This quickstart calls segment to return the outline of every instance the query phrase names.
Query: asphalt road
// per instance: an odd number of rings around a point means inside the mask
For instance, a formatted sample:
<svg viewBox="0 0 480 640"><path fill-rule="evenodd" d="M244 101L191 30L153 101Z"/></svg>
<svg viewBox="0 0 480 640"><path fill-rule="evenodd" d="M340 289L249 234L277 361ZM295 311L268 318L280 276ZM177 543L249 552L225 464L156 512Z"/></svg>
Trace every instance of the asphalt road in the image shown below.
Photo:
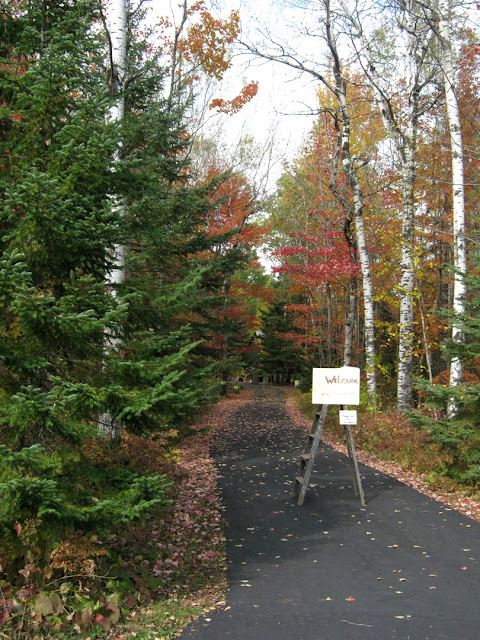
<svg viewBox="0 0 480 640"><path fill-rule="evenodd" d="M297 457L307 441L304 428L291 424L284 407L284 395L281 388L259 386L255 391L255 398L230 417L230 429L217 434L214 451L227 524L228 595L226 607L198 619L183 632L182 640L480 640L480 527L478 523L394 480L364 465L360 465L366 504L364 509L353 493L351 470L348 458L322 445L317 456L305 504L300 507L290 497L294 477L298 467Z"/></svg>

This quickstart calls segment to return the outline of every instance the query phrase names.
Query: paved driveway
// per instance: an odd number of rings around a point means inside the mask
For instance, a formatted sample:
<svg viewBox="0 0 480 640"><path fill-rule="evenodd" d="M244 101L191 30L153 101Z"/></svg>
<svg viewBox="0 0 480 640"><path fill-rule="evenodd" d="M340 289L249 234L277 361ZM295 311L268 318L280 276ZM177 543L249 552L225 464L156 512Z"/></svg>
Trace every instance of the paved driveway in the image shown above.
<svg viewBox="0 0 480 640"><path fill-rule="evenodd" d="M255 391L255 398L232 415L229 430L222 431L215 439L215 454L228 529L227 557L229 565L227 607L200 618L184 631L182 638L198 640L480 640L480 528L477 523L404 485L364 465L360 465L366 504L364 509L353 495L350 466L346 457L324 446L319 449L305 504L300 507L289 497L298 464L296 459L307 441L304 428L292 425L285 410L282 388L258 386Z"/></svg>

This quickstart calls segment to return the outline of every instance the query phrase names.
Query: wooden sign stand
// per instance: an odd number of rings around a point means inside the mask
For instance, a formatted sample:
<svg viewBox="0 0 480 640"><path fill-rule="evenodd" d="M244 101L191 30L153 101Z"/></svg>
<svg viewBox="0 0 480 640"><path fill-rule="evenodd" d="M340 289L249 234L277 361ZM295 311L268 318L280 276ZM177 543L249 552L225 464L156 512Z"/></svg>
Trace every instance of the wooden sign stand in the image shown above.
<svg viewBox="0 0 480 640"><path fill-rule="evenodd" d="M295 478L292 493L292 497L297 499L298 505L303 505L306 494L309 484L315 458L319 446L325 419L329 404L318 405L313 421L305 451L301 454L298 473ZM348 455L352 464L354 492L356 497L360 497L361 505L365 506L364 495L360 476L351 425L343 425Z"/></svg>

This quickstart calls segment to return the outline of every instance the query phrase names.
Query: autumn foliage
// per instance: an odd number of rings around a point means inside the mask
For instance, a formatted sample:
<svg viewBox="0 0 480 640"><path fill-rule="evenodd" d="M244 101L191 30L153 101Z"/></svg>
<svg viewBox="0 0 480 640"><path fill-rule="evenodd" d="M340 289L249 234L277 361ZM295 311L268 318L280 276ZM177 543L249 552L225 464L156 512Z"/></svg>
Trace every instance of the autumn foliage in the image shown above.
<svg viewBox="0 0 480 640"><path fill-rule="evenodd" d="M358 263L353 231L352 200L342 167L342 152L338 141L342 126L332 95L321 89L319 99L324 111L318 118L306 144L281 178L272 216L277 234L275 254L279 263L275 270L289 282L291 295L298 299L288 307L296 313L295 328L286 338L303 347L305 356L320 366L328 360L341 364L344 324L348 307L348 277L355 278L357 317L355 328L356 362L362 365L363 357L361 306L362 302ZM387 394L396 373L399 319L401 242L401 176L387 149L388 137L376 112L366 79L358 75L349 76L349 106L352 117L352 148L362 187L364 207L363 211L375 300L375 327L378 353L377 364L380 384ZM433 378L448 366L440 347L448 333L448 321L439 311L451 306L452 274L449 266L453 261L450 150L445 141L447 126L445 109L443 104L420 120L417 158L415 255L414 332L412 339L416 375ZM468 234L473 236L477 231L476 202L478 198L477 168L479 86L475 70L479 54L478 44L470 31L464 34L458 62L458 88L466 153L465 164L466 199ZM394 99L401 107L403 98L401 91Z"/></svg>

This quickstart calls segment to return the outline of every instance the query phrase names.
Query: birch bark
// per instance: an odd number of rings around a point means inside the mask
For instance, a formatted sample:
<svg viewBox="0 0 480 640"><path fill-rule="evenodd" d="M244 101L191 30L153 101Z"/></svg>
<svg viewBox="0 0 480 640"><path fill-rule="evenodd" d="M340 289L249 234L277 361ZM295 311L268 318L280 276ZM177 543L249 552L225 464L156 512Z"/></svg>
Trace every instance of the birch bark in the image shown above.
<svg viewBox="0 0 480 640"><path fill-rule="evenodd" d="M356 289L357 290L356 276L350 276L348 298L349 301L347 314L345 322L344 354L343 358L345 366L351 366L352 358L353 333L355 321L355 316L357 297Z"/></svg>
<svg viewBox="0 0 480 640"><path fill-rule="evenodd" d="M331 26L330 0L325 0L326 18L325 22L327 39L327 43L333 59L333 69L335 84L335 92L339 105L342 118L341 142L342 150L342 165L352 190L354 210L356 241L362 277L364 305L364 319L366 366L367 388L370 406L376 407L375 335L374 322L374 308L373 289L369 255L367 247L363 211L363 196L360 181L352 157L350 149L351 121L347 99L347 91L346 82L342 72L341 64Z"/></svg>
<svg viewBox="0 0 480 640"><path fill-rule="evenodd" d="M327 281L326 286L327 312L327 367L332 367L333 359L333 338L334 332L333 325L332 298L330 285Z"/></svg>
<svg viewBox="0 0 480 640"><path fill-rule="evenodd" d="M411 409L413 404L413 357L415 333L414 328L414 286L415 278L414 255L415 207L414 195L416 174L415 157L418 105L418 94L413 93L409 101L406 130L402 140L402 218L400 300L399 325L400 323L399 338L397 389L397 409L401 412Z"/></svg>
<svg viewBox="0 0 480 640"><path fill-rule="evenodd" d="M397 390L397 409L401 412L411 409L413 404L413 362L415 334L414 329L415 263L414 257L415 205L415 186L416 174L415 157L419 117L421 112L420 97L422 89L426 83L422 78L427 51L433 31L420 28L421 21L416 17L415 9L419 4L414 0L403 0L398 3L400 10L398 24L403 42L403 54L405 69L405 88L407 103L403 114L396 113L391 99L384 87L385 83L377 69L376 60L360 21L354 13L350 11L344 0L339 0L355 31L354 42L358 41L357 54L368 77L386 130L394 143L400 161L402 180L402 235L401 240L399 334Z"/></svg>
<svg viewBox="0 0 480 640"><path fill-rule="evenodd" d="M340 161L342 141L342 134L338 116L338 110L333 115L336 138L335 139L335 147L329 183L329 188L331 192L344 209L345 215L343 229L343 234L349 249L350 257L350 262L352 265L356 264L357 248L355 238L355 232L353 228L354 215L354 211L350 203L339 190L337 185L338 173L338 166ZM351 275L349 279L348 302L348 306L344 326L344 343L343 362L344 366L351 366L352 359L353 339L355 320L357 297L357 275Z"/></svg>
<svg viewBox="0 0 480 640"><path fill-rule="evenodd" d="M125 99L122 92L125 84L127 39L127 17L126 0L111 0L108 10L107 23L109 38L109 58L107 72L107 79L109 91L116 98L110 109L109 117L112 122L119 122L123 120L125 113ZM125 246L117 245L114 250L113 267L108 276L109 283L113 286L115 292L115 285L120 284L124 281L125 273ZM124 205L118 198L113 197L113 207L123 216ZM114 163L121 162L121 148L118 148L114 158Z"/></svg>
<svg viewBox="0 0 480 640"><path fill-rule="evenodd" d="M123 93L126 71L127 41L127 15L126 0L111 0L108 6L108 12L106 22L107 35L109 46L109 58L107 62L107 83L109 92L116 98L110 109L109 118L111 122L119 122L123 120L125 113L125 99ZM111 289L112 295L116 296L116 287L125 280L125 246L119 244L114 246L111 257L112 266L106 275L107 283ZM107 433L114 439L118 439L120 435L120 423L107 411L98 417L98 427ZM122 217L124 213L124 203L117 195L111 195L112 209L117 213L117 217ZM119 349L122 340L116 336L106 336L106 349ZM121 145L113 156L113 164L121 162Z"/></svg>
<svg viewBox="0 0 480 640"><path fill-rule="evenodd" d="M453 233L455 278L454 279L453 305L454 319L452 329L452 340L460 343L464 341L464 335L461 327L460 320L465 311L466 290L465 277L467 267L465 237L465 208L464 185L463 146L459 108L456 91L455 72L450 23L450 5L449 0L439 0L439 9L440 13L439 28L446 103L450 134L452 175ZM463 374L463 363L460 357L456 356L451 359L449 387L455 387L461 382ZM448 415L452 416L457 412L452 400L448 408Z"/></svg>

